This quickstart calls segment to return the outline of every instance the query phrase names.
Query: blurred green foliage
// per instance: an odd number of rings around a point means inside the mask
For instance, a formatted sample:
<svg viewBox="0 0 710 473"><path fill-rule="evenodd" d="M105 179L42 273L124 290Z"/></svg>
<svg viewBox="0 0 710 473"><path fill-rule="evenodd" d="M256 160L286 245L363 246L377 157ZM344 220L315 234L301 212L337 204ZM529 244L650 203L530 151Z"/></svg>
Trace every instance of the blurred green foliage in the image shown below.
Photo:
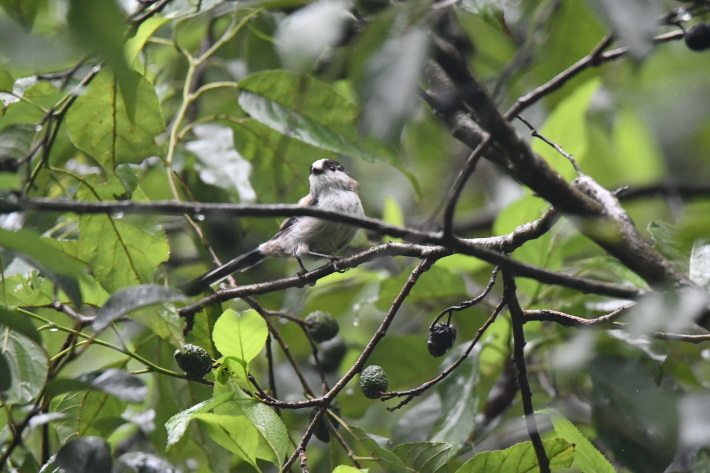
<svg viewBox="0 0 710 473"><path fill-rule="evenodd" d="M92 202L173 200L243 203L293 203L307 193L309 164L322 157L340 160L358 181L366 214L397 225L437 229L454 181L470 151L452 137L419 97L433 42L446 35L468 57L472 70L488 87L502 111L591 52L609 31L618 39L610 47L631 46L631 53L581 72L522 113L534 128L573 157L582 170L610 190L670 182L677 190L624 202L633 220L657 249L708 291L710 218L708 189L687 199L681 188L710 183L710 53L690 52L681 41L652 42L653 35L680 30L676 25L658 25L658 15L672 10L684 27L710 19L710 5L698 0L677 11L678 1L545 0L537 2L465 0L459 2L146 0L142 1L0 0L0 199L11 201L10 190L32 197ZM118 471L136 471L150 464L197 472L278 471L292 455L312 419L310 399L321 396L351 371L416 266L411 258L385 258L321 279L315 287L294 288L212 305L197 313L187 334L178 308L188 304L162 286L175 287L215 266L207 247L224 261L254 247L279 228L273 218L217 218L32 211L0 214L0 427L0 453L9 471L57 471L63 465L89 472L65 459L91 455ZM710 438L701 420L710 420L708 344L674 340L668 333L704 333L691 322L708 305L705 292L671 292L642 299L620 326L584 331L551 323L527 322L527 359L534 404L540 413L544 444L554 467L567 471L700 472L707 461ZM398 398L381 402L365 398L352 380L337 393L339 429L328 445L314 438L305 449L310 471L539 472L512 377L510 318L503 310L462 363L445 380L397 407ZM462 355L501 297L498 284L482 303L452 314L458 341L442 362L426 353L427 332L436 315L481 293L491 275L490 263L455 254L436 262L418 281L367 362L386 369L391 390L412 390L440 375ZM489 163L481 160L458 202L455 225L467 238L503 235L540 217L549 206ZM648 290L645 282L561 220L549 232L512 253L518 262ZM524 308L562 311L588 319L605 314L629 303L518 278L518 293ZM335 371L320 372L300 318L320 309L336 317L347 352ZM172 355L184 342L202 346L217 362L205 384L183 375ZM294 261L269 261L235 277L241 286L295 274ZM577 176L570 160L539 139L530 138L534 150L568 181ZM352 247L363 249L389 239L360 232ZM111 330L85 323L110 309ZM521 136L531 130L514 120ZM284 402L270 407L267 395Z"/></svg>

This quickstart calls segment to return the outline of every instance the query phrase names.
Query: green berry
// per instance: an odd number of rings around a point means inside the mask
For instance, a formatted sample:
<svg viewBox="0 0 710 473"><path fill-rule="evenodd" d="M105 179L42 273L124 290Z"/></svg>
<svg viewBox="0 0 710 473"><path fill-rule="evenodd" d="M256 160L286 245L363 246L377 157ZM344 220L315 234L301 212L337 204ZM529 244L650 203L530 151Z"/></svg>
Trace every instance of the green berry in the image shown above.
<svg viewBox="0 0 710 473"><path fill-rule="evenodd" d="M329 373L334 372L339 366L347 352L347 347L344 341L341 337L337 336L320 344L319 345L319 358L320 366L324 372Z"/></svg>
<svg viewBox="0 0 710 473"><path fill-rule="evenodd" d="M370 365L364 369L360 375L360 388L362 392L367 398L374 399L378 399L383 393L387 391L388 385L388 378L386 373L382 367L375 365Z"/></svg>
<svg viewBox="0 0 710 473"><path fill-rule="evenodd" d="M430 329L430 333L427 342L427 347L430 354L435 357L443 356L453 345L455 342L457 333L455 327L448 323L437 323Z"/></svg>
<svg viewBox="0 0 710 473"><path fill-rule="evenodd" d="M699 23L690 28L685 34L684 39L686 46L693 51L702 51L710 49L710 23Z"/></svg>
<svg viewBox="0 0 710 473"><path fill-rule="evenodd" d="M339 325L335 318L329 313L322 311L316 311L307 315L305 319L307 330L315 342L319 343L330 339L336 336L339 330Z"/></svg>
<svg viewBox="0 0 710 473"><path fill-rule="evenodd" d="M205 349L199 346L190 344L186 344L182 350L176 350L174 354L175 359L179 367L189 376L197 379L201 379L212 369L213 361Z"/></svg>

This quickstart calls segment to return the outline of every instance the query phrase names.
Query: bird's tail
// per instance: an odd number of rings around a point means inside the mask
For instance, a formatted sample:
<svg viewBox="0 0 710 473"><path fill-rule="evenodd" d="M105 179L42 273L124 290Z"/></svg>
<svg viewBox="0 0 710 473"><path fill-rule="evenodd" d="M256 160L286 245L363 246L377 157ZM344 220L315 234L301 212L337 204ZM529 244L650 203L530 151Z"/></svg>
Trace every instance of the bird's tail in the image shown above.
<svg viewBox="0 0 710 473"><path fill-rule="evenodd" d="M214 283L237 271L243 271L257 265L267 256L257 248L239 256L226 263L179 287L186 295L193 296L198 294Z"/></svg>

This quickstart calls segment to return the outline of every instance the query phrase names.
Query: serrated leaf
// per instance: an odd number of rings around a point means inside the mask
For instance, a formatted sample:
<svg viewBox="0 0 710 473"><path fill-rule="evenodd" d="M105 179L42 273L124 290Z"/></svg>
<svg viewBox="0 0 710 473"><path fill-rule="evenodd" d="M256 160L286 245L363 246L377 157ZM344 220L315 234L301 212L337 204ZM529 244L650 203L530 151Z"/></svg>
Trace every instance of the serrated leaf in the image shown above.
<svg viewBox="0 0 710 473"><path fill-rule="evenodd" d="M232 357L240 361L245 370L251 360L259 354L265 345L268 334L268 329L266 323L256 311L252 310L247 311L240 315L230 309L222 314L215 324L212 336L216 347L223 356Z"/></svg>
<svg viewBox="0 0 710 473"><path fill-rule="evenodd" d="M81 262L58 250L30 231L24 230L11 231L0 229L0 246L19 253L45 276L52 280L58 287L62 289L77 306L81 306L82 297L77 278L84 274L85 266Z"/></svg>
<svg viewBox="0 0 710 473"><path fill-rule="evenodd" d="M242 92L239 97L239 104L253 118L284 135L323 149L372 162L388 161L393 162L397 159L394 154L383 146L371 141L365 140L358 136L353 124L357 108L327 85L311 77L284 71L266 71L254 74L240 81L239 85Z"/></svg>
<svg viewBox="0 0 710 473"><path fill-rule="evenodd" d="M164 230L144 221L123 219L121 215L83 215L79 219L78 257L90 265L94 276L105 289L111 293L123 288L153 282L153 276L158 266L169 258L169 248ZM77 195L82 200L92 201L101 200L114 200L126 191L115 178L100 183L94 176L85 180ZM133 195L135 200L145 199L139 188Z"/></svg>
<svg viewBox="0 0 710 473"><path fill-rule="evenodd" d="M92 324L94 331L99 332L103 330L111 324L115 320L137 309L158 303L180 301L187 300L183 293L177 290L161 286L149 284L145 284L120 290L111 295L104 305L100 308Z"/></svg>
<svg viewBox="0 0 710 473"><path fill-rule="evenodd" d="M349 425L348 429L356 438L360 447L364 449L372 459L372 461L376 462L381 470L390 473L411 473L410 471L400 458L393 452L385 448L361 428Z"/></svg>
<svg viewBox="0 0 710 473"><path fill-rule="evenodd" d="M154 137L163 132L165 128L159 102L152 85L137 73L131 72L132 77L136 80L136 112L133 120L129 117L116 79L111 70L103 70L92 81L84 92L69 109L66 118L67 131L72 142L77 147L91 156L106 168L113 169L118 163L138 163L148 157L160 154L159 148L155 142Z"/></svg>
<svg viewBox="0 0 710 473"><path fill-rule="evenodd" d="M575 455L573 465L578 468L584 473L616 473L615 469L598 449L568 420L559 412L553 409L547 409L540 412L549 415L555 429L557 435L575 446Z"/></svg>
<svg viewBox="0 0 710 473"><path fill-rule="evenodd" d="M459 468L455 473L534 473L540 471L536 455L532 443L528 441L514 445L504 450L484 452L479 453ZM569 467L573 462L575 455L575 446L562 438L550 439L542 442L549 461L551 469Z"/></svg>
<svg viewBox="0 0 710 473"><path fill-rule="evenodd" d="M94 388L124 401L134 403L138 403L143 402L148 391L147 387L141 378L116 368L95 371L81 375L77 379L82 382L88 383Z"/></svg>
<svg viewBox="0 0 710 473"><path fill-rule="evenodd" d="M449 454L452 448L451 444L447 443L417 442L398 445L393 451L411 470L421 473L448 473L447 463Z"/></svg>
<svg viewBox="0 0 710 473"><path fill-rule="evenodd" d="M34 400L40 393L46 382L49 364L46 354L42 348L31 339L6 327L0 326L0 339L2 343L0 347L10 375L10 382L8 387L0 392L0 400L6 405L17 405L26 404Z"/></svg>
<svg viewBox="0 0 710 473"><path fill-rule="evenodd" d="M76 473L91 473L99 471L109 472L112 468L112 459L110 449L106 441L98 437L84 437L73 439L65 444L57 453L55 461L58 466L69 472Z"/></svg>
<svg viewBox="0 0 710 473"><path fill-rule="evenodd" d="M127 406L126 402L102 392L98 391L80 391L66 395L56 406L55 411L66 415L65 419L57 425L56 431L62 444L74 436L81 436L94 435L105 438L119 426L126 422L120 417Z"/></svg>

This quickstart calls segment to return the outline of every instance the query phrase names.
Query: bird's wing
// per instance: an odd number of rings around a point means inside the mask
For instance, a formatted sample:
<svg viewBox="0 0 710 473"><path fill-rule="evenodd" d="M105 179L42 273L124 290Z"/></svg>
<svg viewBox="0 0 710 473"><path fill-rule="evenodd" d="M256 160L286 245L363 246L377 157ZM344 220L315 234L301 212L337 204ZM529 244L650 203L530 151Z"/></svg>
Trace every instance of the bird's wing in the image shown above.
<svg viewBox="0 0 710 473"><path fill-rule="evenodd" d="M280 234L285 230L291 226L302 217L300 216L294 216L290 217L283 221L277 233L274 237L278 236ZM302 206L317 206L317 198L309 193L298 201L298 204Z"/></svg>

